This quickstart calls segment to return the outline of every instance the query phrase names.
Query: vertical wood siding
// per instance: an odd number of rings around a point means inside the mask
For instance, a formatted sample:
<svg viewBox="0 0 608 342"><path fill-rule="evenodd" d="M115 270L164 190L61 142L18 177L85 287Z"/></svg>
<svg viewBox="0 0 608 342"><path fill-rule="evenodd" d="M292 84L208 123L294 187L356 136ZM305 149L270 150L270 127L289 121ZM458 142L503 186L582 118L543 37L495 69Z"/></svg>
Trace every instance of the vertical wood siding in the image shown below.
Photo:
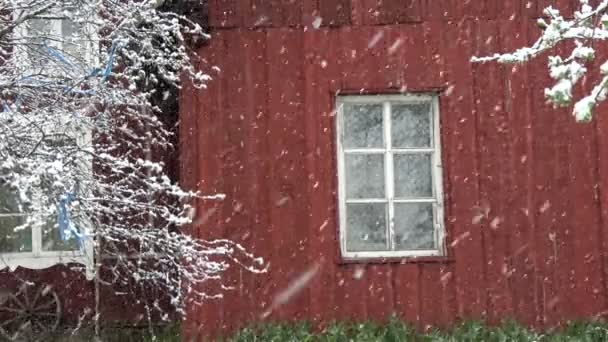
<svg viewBox="0 0 608 342"><path fill-rule="evenodd" d="M226 193L223 203L198 203L199 213L207 219L195 222L191 230L201 238L225 237L236 240L269 263L268 274L254 275L235 267L226 274L226 283L235 287L222 299L191 310L184 325L186 333L222 334L254 321L307 320L322 325L333 320L384 320L393 313L419 327L445 326L463 319L486 319L493 324L508 317L542 329L573 319L603 317L607 311L606 264L608 199L608 108L602 104L593 123L577 124L567 110L551 108L542 96L548 82L545 57L526 65L511 66L470 64L470 56L511 50L532 42L538 33L534 20L549 3L569 12L577 1L485 0L481 1L389 0L278 1L210 0L211 43L199 51L208 64L220 67L205 91L185 87L182 96L182 176L184 184L207 193ZM338 92L392 93L403 91L439 91L448 257L436 260L377 263L343 263L339 255L336 185L335 96ZM273 302L303 271L319 268L308 285L282 305ZM478 222L472 218L481 213L488 213Z"/></svg>

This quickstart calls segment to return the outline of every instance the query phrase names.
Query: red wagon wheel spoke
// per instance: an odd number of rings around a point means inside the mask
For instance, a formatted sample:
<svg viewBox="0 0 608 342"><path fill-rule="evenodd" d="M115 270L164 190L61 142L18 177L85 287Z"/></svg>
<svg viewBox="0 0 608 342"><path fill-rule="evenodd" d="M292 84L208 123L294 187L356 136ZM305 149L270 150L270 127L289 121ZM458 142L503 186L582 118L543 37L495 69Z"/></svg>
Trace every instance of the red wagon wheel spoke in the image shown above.
<svg viewBox="0 0 608 342"><path fill-rule="evenodd" d="M53 317L57 316L57 313L55 312L40 312L35 314L37 316Z"/></svg>
<svg viewBox="0 0 608 342"><path fill-rule="evenodd" d="M43 289L41 286L36 292L36 294L33 300L32 301L32 306L35 306L37 303L39 298L43 291Z"/></svg>
<svg viewBox="0 0 608 342"><path fill-rule="evenodd" d="M26 308L22 302L13 294L9 294L9 298L13 300L21 309L25 309Z"/></svg>
<svg viewBox="0 0 608 342"><path fill-rule="evenodd" d="M31 326L31 320L26 320L25 322L21 324L17 330L17 332L27 331L25 329Z"/></svg>
<svg viewBox="0 0 608 342"><path fill-rule="evenodd" d="M22 309L13 308L7 307L0 307L0 312L4 311L5 312L21 312L24 310Z"/></svg>
<svg viewBox="0 0 608 342"><path fill-rule="evenodd" d="M48 327L43 324L43 323L38 320L34 320L37 325L43 330L41 331L45 331L48 330Z"/></svg>
<svg viewBox="0 0 608 342"><path fill-rule="evenodd" d="M42 305L37 306L36 309L43 309L52 308L57 305L57 303L54 299Z"/></svg>
<svg viewBox="0 0 608 342"><path fill-rule="evenodd" d="M12 318L8 320L6 320L0 323L0 327L3 327L12 323L16 321L21 317L18 316L13 318Z"/></svg>
<svg viewBox="0 0 608 342"><path fill-rule="evenodd" d="M30 307L29 297L28 294L27 290L28 286L27 284L24 284L21 288L19 292L23 297L24 307Z"/></svg>

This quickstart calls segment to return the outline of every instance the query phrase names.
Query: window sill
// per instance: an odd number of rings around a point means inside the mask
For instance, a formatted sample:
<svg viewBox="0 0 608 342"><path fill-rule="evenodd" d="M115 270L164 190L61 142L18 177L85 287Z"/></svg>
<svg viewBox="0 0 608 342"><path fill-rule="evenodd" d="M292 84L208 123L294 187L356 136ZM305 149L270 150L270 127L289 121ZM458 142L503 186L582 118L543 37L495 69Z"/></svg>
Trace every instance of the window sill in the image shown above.
<svg viewBox="0 0 608 342"><path fill-rule="evenodd" d="M342 265L355 264L409 264L432 263L439 263L446 264L455 262L454 258L447 256L406 256L394 257L360 257L358 258L342 257L338 260L338 264Z"/></svg>

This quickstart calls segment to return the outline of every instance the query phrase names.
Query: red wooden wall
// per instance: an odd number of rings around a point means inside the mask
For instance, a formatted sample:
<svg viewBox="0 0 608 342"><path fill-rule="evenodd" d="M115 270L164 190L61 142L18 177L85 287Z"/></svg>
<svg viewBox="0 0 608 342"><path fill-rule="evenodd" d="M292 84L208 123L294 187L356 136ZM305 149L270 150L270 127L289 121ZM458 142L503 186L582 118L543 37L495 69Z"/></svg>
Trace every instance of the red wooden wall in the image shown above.
<svg viewBox="0 0 608 342"><path fill-rule="evenodd" d="M493 323L509 317L540 329L578 318L602 318L608 309L607 273L608 213L608 109L602 105L593 123L577 124L567 110L557 110L546 104L542 90L550 84L543 57L525 66L471 65L470 56L511 50L532 42L538 33L534 20L549 3L570 12L577 1L477 0L325 0L319 1L209 0L212 40L198 52L204 57L201 67L218 66L206 91L184 87L181 99L182 178L185 185L209 193L226 193L222 203L198 202L198 218L192 228L194 234L204 238L226 237L235 240L268 262L268 273L257 276L237 267L225 274L225 282L235 288L222 299L190 307L185 325L186 334L221 335L254 321L307 320L321 324L334 320L384 320L393 313L421 328L447 325L463 319L485 319ZM444 258L384 263L343 263L340 258L337 232L336 161L334 103L336 92L367 92L440 91L441 130L448 256ZM315 274L307 286L281 305L277 296L307 270ZM311 24L322 17L321 26Z"/></svg>

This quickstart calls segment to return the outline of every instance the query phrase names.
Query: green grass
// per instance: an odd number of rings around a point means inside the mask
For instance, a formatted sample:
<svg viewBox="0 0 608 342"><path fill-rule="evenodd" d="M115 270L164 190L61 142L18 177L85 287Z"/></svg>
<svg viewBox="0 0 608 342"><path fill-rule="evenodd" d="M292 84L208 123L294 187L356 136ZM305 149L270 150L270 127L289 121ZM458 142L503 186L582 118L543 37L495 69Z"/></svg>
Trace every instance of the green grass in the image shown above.
<svg viewBox="0 0 608 342"><path fill-rule="evenodd" d="M421 333L400 321L392 318L387 324L378 324L369 322L363 323L335 323L320 331L316 332L307 323L289 324L270 324L243 329L234 336L223 342L373 342L399 342L403 341L424 342L506 342L510 341L523 342L608 342L608 324L594 323L572 323L563 329L543 334L527 329L515 323L506 323L497 327L490 327L478 322L468 322L446 331L435 330L427 333ZM165 327L155 327L155 339L152 338L148 330L144 328L107 328L102 331L102 341L107 342L153 342L181 342L179 324ZM74 336L64 336L48 341L65 342L93 341L92 330L84 329Z"/></svg>
<svg viewBox="0 0 608 342"><path fill-rule="evenodd" d="M489 327L477 322L468 322L448 331L441 331L437 330L422 334L396 319L391 319L387 324L381 325L373 323L349 324L341 323L333 324L319 332L315 332L305 323L294 325L273 324L243 329L233 337L225 341L234 342L297 342L301 341L338 342L394 342L403 341L426 342L505 342L509 341L526 342L608 342L608 325L597 323L573 323L564 329L550 333L543 334L524 328L516 323L506 323L497 327Z"/></svg>
<svg viewBox="0 0 608 342"><path fill-rule="evenodd" d="M180 330L179 325L169 325L167 326L154 326L152 334L147 327L110 327L102 328L100 339L103 342L181 342ZM69 330L63 331L59 331L51 337L45 338L44 341L55 342L90 342L95 341L94 331L93 327L85 327L75 332Z"/></svg>

